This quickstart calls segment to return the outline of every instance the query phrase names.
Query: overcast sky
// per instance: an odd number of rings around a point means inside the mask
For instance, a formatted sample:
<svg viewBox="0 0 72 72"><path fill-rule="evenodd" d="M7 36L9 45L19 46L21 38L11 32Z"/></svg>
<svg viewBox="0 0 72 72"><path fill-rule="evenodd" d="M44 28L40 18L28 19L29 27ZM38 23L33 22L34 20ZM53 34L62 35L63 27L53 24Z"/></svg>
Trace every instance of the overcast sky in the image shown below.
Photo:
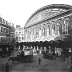
<svg viewBox="0 0 72 72"><path fill-rule="evenodd" d="M28 19L32 14L33 13L38 9L44 6L51 4L65 4L72 5L72 0L0 0L0 16L6 20L9 21L13 22L15 25L19 25L24 26L26 22Z"/></svg>

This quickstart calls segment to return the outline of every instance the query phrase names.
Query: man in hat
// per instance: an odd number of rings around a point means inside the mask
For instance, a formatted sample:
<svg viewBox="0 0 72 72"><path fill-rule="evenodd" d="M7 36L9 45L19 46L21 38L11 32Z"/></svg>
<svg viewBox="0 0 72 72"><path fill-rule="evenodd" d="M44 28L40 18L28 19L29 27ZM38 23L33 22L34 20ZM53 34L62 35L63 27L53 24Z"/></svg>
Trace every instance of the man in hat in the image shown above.
<svg viewBox="0 0 72 72"><path fill-rule="evenodd" d="M9 64L7 62L5 65L5 72L9 72Z"/></svg>
<svg viewBox="0 0 72 72"><path fill-rule="evenodd" d="M41 62L41 58L39 58L38 62L39 60L39 66Z"/></svg>

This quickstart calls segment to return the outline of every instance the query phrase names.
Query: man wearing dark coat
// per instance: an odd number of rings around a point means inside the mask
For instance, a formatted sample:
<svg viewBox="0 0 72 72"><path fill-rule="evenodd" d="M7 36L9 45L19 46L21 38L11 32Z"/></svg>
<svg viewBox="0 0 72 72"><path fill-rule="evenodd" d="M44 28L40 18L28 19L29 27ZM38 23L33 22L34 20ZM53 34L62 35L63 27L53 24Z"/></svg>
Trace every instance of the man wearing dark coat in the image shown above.
<svg viewBox="0 0 72 72"><path fill-rule="evenodd" d="M9 72L9 64L7 62L5 65L5 72Z"/></svg>
<svg viewBox="0 0 72 72"><path fill-rule="evenodd" d="M41 62L41 58L39 58L39 66Z"/></svg>

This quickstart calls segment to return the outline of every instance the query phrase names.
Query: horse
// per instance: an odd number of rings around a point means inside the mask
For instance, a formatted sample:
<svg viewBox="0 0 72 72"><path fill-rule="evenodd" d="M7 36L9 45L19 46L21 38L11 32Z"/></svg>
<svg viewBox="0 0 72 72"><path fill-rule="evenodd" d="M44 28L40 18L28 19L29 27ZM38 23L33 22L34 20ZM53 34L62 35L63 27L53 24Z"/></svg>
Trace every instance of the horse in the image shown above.
<svg viewBox="0 0 72 72"><path fill-rule="evenodd" d="M14 57L10 56L8 60L9 62L11 60L14 64L14 61L17 61L19 64L20 59L19 56Z"/></svg>

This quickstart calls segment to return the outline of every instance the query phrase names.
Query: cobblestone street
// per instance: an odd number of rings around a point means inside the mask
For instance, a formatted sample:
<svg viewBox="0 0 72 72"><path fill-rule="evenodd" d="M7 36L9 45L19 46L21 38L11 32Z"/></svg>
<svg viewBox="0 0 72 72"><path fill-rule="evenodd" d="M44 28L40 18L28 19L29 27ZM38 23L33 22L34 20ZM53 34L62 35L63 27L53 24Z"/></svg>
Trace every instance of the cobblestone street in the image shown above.
<svg viewBox="0 0 72 72"><path fill-rule="evenodd" d="M61 62L57 60L50 60L42 58L42 55L36 55L38 56L34 56L33 61L32 63L23 63L17 64L16 62L16 64L12 66L12 68L10 72L55 72L53 71L58 72L69 72L67 69L68 66L69 65L63 62ZM39 66L38 60L39 56L41 59L41 64Z"/></svg>

